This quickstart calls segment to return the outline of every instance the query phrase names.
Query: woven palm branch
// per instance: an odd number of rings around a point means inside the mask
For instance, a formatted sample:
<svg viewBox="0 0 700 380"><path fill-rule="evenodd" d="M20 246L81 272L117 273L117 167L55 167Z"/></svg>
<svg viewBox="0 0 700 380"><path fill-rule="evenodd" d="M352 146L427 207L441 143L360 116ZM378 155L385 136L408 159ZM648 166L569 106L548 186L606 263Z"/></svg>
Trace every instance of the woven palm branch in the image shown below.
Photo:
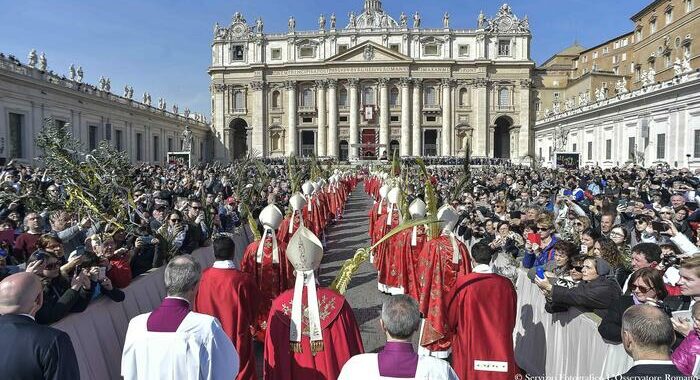
<svg viewBox="0 0 700 380"><path fill-rule="evenodd" d="M424 162L421 158L417 158L416 161L424 177L426 211L426 216L430 218L437 218L438 202L437 195L431 181L431 179ZM430 239L437 238L440 234L440 229L438 224L434 224L430 226L428 237Z"/></svg>

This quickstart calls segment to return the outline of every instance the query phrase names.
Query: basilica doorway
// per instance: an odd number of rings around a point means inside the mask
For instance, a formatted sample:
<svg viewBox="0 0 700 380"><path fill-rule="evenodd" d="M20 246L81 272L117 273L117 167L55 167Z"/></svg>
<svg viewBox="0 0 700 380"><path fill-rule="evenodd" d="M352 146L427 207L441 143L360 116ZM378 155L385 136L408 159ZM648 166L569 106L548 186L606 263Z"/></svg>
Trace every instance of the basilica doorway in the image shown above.
<svg viewBox="0 0 700 380"><path fill-rule="evenodd" d="M423 150L423 156L438 156L437 141L438 135L438 131L434 129L429 129L424 131L424 136L423 143L424 141Z"/></svg>
<svg viewBox="0 0 700 380"><path fill-rule="evenodd" d="M493 141L494 147L493 151L494 155L494 158L510 158L510 128L512 125L512 119L506 116L502 116L497 118L495 122L494 138Z"/></svg>
<svg viewBox="0 0 700 380"><path fill-rule="evenodd" d="M401 146L397 140L391 140L390 144L389 145L389 153L388 158L390 159L394 157L395 152L397 152L398 151L400 155L399 147Z"/></svg>
<svg viewBox="0 0 700 380"><path fill-rule="evenodd" d="M315 131L301 131L301 146L300 153L302 157L307 157L311 156L315 154Z"/></svg>
<svg viewBox="0 0 700 380"><path fill-rule="evenodd" d="M370 159L372 160L377 158L377 149L376 142L377 134L375 129L370 128L366 128L362 130L361 137L361 142L362 146L361 151L361 155L362 159Z"/></svg>
<svg viewBox="0 0 700 380"><path fill-rule="evenodd" d="M349 156L349 149L348 142L345 140L341 140L339 143L339 161L347 161Z"/></svg>
<svg viewBox="0 0 700 380"><path fill-rule="evenodd" d="M235 160L243 158L247 155L248 148L247 143L247 125L246 121L240 118L236 118L230 122L229 127L230 138L229 139L229 153L232 160Z"/></svg>

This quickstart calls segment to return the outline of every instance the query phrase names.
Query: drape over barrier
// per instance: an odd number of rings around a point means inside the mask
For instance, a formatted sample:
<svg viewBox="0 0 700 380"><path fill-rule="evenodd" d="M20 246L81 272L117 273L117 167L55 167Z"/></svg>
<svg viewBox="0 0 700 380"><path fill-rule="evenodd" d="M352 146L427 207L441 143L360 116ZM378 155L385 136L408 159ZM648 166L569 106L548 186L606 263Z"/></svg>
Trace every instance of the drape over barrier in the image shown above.
<svg viewBox="0 0 700 380"><path fill-rule="evenodd" d="M118 303L105 298L94 301L85 312L72 314L51 326L66 332L70 337L74 346L80 370L81 379L120 379L121 354L128 325L131 318L140 314L150 312L157 307L165 296L165 288L163 280L164 266L137 278L128 287L123 290L126 296L124 302ZM214 261L213 251L211 247L203 247L192 253L193 257L199 262L203 269L210 267Z"/></svg>
<svg viewBox="0 0 700 380"><path fill-rule="evenodd" d="M539 289L527 276L527 272L521 268L516 286L518 295L518 317L514 333L516 362L529 374L535 376L545 375L550 376L586 376L591 375L595 378L607 378L624 373L632 366L632 359L626 353L621 344L615 345L605 342L596 330L601 319L593 313L585 313L572 307L566 312L550 314L545 311L545 299Z"/></svg>

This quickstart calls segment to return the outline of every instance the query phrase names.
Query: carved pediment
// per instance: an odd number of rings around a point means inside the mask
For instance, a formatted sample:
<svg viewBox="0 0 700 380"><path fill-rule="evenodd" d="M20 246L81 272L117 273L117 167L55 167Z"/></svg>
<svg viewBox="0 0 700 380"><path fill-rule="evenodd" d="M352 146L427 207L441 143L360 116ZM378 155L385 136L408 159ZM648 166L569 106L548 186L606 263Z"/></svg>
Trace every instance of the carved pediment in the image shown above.
<svg viewBox="0 0 700 380"><path fill-rule="evenodd" d="M320 43L317 41L313 39L308 39L304 38L306 39L295 40L295 45L300 46L319 46Z"/></svg>
<svg viewBox="0 0 700 380"><path fill-rule="evenodd" d="M437 37L431 36L426 36L428 37L421 38L420 41L423 44L438 44L440 45L444 43L445 41L446 40Z"/></svg>
<svg viewBox="0 0 700 380"><path fill-rule="evenodd" d="M366 41L352 48L345 52L336 55L328 59L327 62L331 63L352 62L392 62L412 62L411 58L382 46L371 41Z"/></svg>

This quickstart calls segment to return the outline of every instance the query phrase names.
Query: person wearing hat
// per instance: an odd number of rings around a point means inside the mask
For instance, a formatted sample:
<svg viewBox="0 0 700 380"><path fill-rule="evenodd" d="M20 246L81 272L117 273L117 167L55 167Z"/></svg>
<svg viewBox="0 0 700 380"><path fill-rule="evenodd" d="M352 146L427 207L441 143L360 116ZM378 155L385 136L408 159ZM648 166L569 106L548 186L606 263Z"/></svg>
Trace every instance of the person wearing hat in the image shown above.
<svg viewBox="0 0 700 380"><path fill-rule="evenodd" d="M264 380L308 380L337 379L344 364L353 356L364 352L360 331L351 308L343 296L330 289L317 287L315 271L319 268L323 255L323 246L319 239L306 227L300 226L290 240L287 253L287 258L296 272L294 288L284 292L277 297L272 304L267 321L267 333L264 350Z"/></svg>
<svg viewBox="0 0 700 380"><path fill-rule="evenodd" d="M267 315L272 302L279 294L293 286L294 282L293 268L286 259L286 244L278 239L276 231L279 227L283 217L281 211L274 205L268 205L260 212L259 220L263 227L263 234L260 239L252 242L247 247L241 262L241 271L252 274L254 278L261 295L260 305L254 328L256 339L263 342L265 338Z"/></svg>
<svg viewBox="0 0 700 380"><path fill-rule="evenodd" d="M375 242L373 235L376 221L381 215L385 214L388 208L388 202L386 198L390 189L391 189L388 184L384 184L379 187L378 192L379 196L369 213L369 227L368 232L370 236L371 240L371 244L377 243Z"/></svg>
<svg viewBox="0 0 700 380"><path fill-rule="evenodd" d="M464 243L457 239L453 231L459 216L456 210L450 205L444 205L437 211L437 217L440 221L441 232L437 236L430 234L430 239L424 245L418 257L416 270L416 274L420 288L419 296L420 311L426 318L422 326L419 353L440 358L447 358L450 353L452 331L446 328L447 322L445 295L452 289L459 274L466 274L471 272L471 264L467 247Z"/></svg>
<svg viewBox="0 0 700 380"><path fill-rule="evenodd" d="M281 242L287 243L299 227L304 225L303 210L307 203L303 195L296 193L290 197L289 204L291 211L291 215L287 215L282 222L279 229L278 236Z"/></svg>
<svg viewBox="0 0 700 380"><path fill-rule="evenodd" d="M419 225L404 230L391 238L390 245L395 248L395 266L397 282L396 287L402 293L407 294L417 300L419 299L419 290L418 279L416 275L416 268L418 257L427 239L428 225ZM415 198L411 203L408 210L412 220L425 218L427 205L421 198Z"/></svg>
<svg viewBox="0 0 700 380"><path fill-rule="evenodd" d="M592 311L602 317L607 313L607 309L614 303L618 301L622 292L616 281L608 276L611 270L610 265L603 259L599 257L589 257L584 260L582 271L583 277L576 287L570 288L552 284L548 279L542 279L536 275L535 282L545 295L552 303L552 312L566 311L571 306L580 308L587 311Z"/></svg>
<svg viewBox="0 0 700 380"><path fill-rule="evenodd" d="M306 181L302 186L302 191L306 201L306 206L303 210L304 218L304 225L308 228L313 231L315 235L320 237L324 226L323 218L318 198L315 194L315 188L314 183L310 181Z"/></svg>
<svg viewBox="0 0 700 380"><path fill-rule="evenodd" d="M396 247L390 244L390 240L386 240L377 246L374 252L374 263L378 271L378 287L381 292L392 294L399 294L403 293L398 287L398 274L395 266L396 262L395 258L397 254ZM372 238L373 243L379 242L388 233L402 222L403 216L401 215L399 201L401 191L398 187L394 187L389 192L387 196L388 206L387 212L380 216L375 223Z"/></svg>

